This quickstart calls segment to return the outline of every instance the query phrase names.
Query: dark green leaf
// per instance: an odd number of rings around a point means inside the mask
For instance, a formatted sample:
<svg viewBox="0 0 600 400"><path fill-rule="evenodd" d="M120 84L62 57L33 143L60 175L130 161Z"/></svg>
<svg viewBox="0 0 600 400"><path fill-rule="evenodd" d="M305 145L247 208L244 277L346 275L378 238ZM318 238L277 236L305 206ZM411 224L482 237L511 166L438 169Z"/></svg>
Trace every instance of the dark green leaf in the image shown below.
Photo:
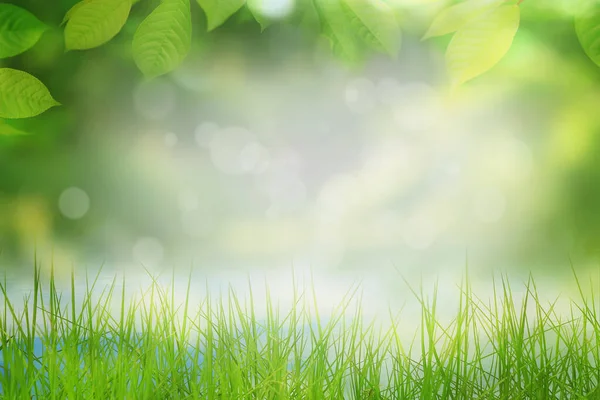
<svg viewBox="0 0 600 400"><path fill-rule="evenodd" d="M588 3L588 7L577 15L575 19L575 28L579 41L588 57L597 65L600 66L600 4L594 2Z"/></svg>
<svg viewBox="0 0 600 400"><path fill-rule="evenodd" d="M12 57L22 53L34 46L48 27L40 21L33 15L27 11L21 8L11 4L3 4L0 4L0 58Z"/></svg>

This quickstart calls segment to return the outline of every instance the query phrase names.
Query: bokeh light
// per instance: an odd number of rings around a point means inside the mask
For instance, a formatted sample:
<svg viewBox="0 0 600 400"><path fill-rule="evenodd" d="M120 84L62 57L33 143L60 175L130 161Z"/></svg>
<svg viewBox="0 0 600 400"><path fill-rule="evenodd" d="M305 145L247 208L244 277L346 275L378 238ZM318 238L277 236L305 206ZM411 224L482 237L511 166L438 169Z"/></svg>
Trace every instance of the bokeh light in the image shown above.
<svg viewBox="0 0 600 400"><path fill-rule="evenodd" d="M151 237L142 237L137 239L132 249L133 262L141 264L145 267L150 268L154 268L162 266L161 264L164 258L164 249L162 244L158 239Z"/></svg>
<svg viewBox="0 0 600 400"><path fill-rule="evenodd" d="M165 118L175 109L176 103L176 94L173 85L163 80L151 80L153 81L143 82L138 85L133 95L135 107L137 112L144 117L150 120L160 120Z"/></svg>
<svg viewBox="0 0 600 400"><path fill-rule="evenodd" d="M59 197L58 205L61 213L67 218L76 220L84 217L88 212L90 208L90 198L84 190L76 187L71 187L64 190Z"/></svg>
<svg viewBox="0 0 600 400"><path fill-rule="evenodd" d="M261 15L268 18L273 19L281 19L287 16L294 10L296 0L250 0L249 3L252 9Z"/></svg>

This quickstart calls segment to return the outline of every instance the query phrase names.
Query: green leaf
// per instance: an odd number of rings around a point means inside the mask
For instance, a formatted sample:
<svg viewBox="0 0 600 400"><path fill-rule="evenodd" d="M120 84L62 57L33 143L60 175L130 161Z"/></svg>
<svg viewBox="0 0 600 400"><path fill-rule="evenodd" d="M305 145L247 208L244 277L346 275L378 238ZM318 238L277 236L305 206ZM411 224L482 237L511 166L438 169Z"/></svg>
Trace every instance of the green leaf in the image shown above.
<svg viewBox="0 0 600 400"><path fill-rule="evenodd" d="M256 21L260 26L262 31L268 28L272 23L271 19L269 17L265 16L262 10L264 6L263 4L264 0L247 0L247 7L250 11Z"/></svg>
<svg viewBox="0 0 600 400"><path fill-rule="evenodd" d="M32 117L40 114L52 107L60 105L51 95L43 83L31 75L25 72L8 68L0 68L0 118L15 119Z"/></svg>
<svg viewBox="0 0 600 400"><path fill-rule="evenodd" d="M68 21L76 11L84 5L93 1L95 0L83 0L79 2L74 4L67 12L64 17L60 25L62 26L63 25L67 23Z"/></svg>
<svg viewBox="0 0 600 400"><path fill-rule="evenodd" d="M302 14L300 18L299 26L311 33L314 32L320 32L321 27L321 23L318 11L313 1L311 0L303 0L303 2L301 5Z"/></svg>
<svg viewBox="0 0 600 400"><path fill-rule="evenodd" d="M34 46L48 27L40 21L31 13L15 5L2 3L0 6L0 58L5 58L15 56L24 52Z"/></svg>
<svg viewBox="0 0 600 400"><path fill-rule="evenodd" d="M207 20L207 30L210 31L220 26L221 25L234 14L245 4L245 0L197 0L198 3L205 12Z"/></svg>
<svg viewBox="0 0 600 400"><path fill-rule="evenodd" d="M189 52L191 46L192 26L189 0L165 0L140 24L133 38L133 57L138 67L144 75L150 78L165 74L177 68L183 61Z"/></svg>
<svg viewBox="0 0 600 400"><path fill-rule="evenodd" d="M127 20L132 4L132 0L85 0L74 7L71 14L67 13L68 20L65 30L65 46L67 50L82 50L94 48L102 45L106 43L116 36L121 30Z"/></svg>
<svg viewBox="0 0 600 400"><path fill-rule="evenodd" d="M437 15L423 38L423 40L428 38L445 35L459 30L469 22L487 11L495 8L506 2L506 0L468 0L446 8Z"/></svg>
<svg viewBox="0 0 600 400"><path fill-rule="evenodd" d="M313 0L321 21L323 35L329 39L333 53L337 56L349 62L356 62L360 57L360 50L357 41L357 39L349 25L339 0Z"/></svg>
<svg viewBox="0 0 600 400"><path fill-rule="evenodd" d="M7 122L1 119L0 120L0 136L22 136L29 135L29 133L28 133L8 124Z"/></svg>
<svg viewBox="0 0 600 400"><path fill-rule="evenodd" d="M373 47L379 50L382 50L395 57L398 53L400 45L401 33L399 26L394 15L393 11L387 4L380 0L342 0L343 7L352 25L357 31L359 35L363 38Z"/></svg>
<svg viewBox="0 0 600 400"><path fill-rule="evenodd" d="M62 26L63 25L67 23L68 21L77 10L78 9L85 4L96 0L83 0L73 5L71 9L68 10L63 19L60 25ZM140 1L141 0L132 0L132 5L134 5Z"/></svg>
<svg viewBox="0 0 600 400"><path fill-rule="evenodd" d="M587 55L596 65L600 66L600 6L595 2L589 2L587 8L575 16L575 28L577 36L582 47ZM595 5L595 7L591 7L591 5Z"/></svg>
<svg viewBox="0 0 600 400"><path fill-rule="evenodd" d="M500 61L510 48L519 26L520 18L520 10L518 5L508 5L496 8L481 15L468 23L455 34L449 44L446 54L446 62L453 84L458 85L478 76L489 70Z"/></svg>

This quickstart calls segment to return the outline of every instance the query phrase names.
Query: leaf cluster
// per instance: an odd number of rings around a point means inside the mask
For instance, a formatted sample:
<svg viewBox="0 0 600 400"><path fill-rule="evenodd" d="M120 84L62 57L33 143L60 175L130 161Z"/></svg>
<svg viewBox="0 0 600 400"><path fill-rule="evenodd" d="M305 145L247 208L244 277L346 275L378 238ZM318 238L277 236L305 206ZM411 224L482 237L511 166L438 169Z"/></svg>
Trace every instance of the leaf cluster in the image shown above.
<svg viewBox="0 0 600 400"><path fill-rule="evenodd" d="M447 69L453 84L460 85L486 72L499 62L510 49L519 28L521 0L464 0L441 11L424 35L424 39L453 33L446 52ZM401 32L395 6L387 0L300 0L289 4L296 9L286 10L304 22L309 21L330 41L333 52L342 59L352 62L359 60L367 48L397 57L401 42ZM138 69L149 79L172 72L183 62L190 51L192 43L192 0L161 0L136 28L132 41L132 54ZM132 7L142 0L82 0L68 10L63 20L66 51L89 50L106 44L119 34L128 20ZM8 68L0 68L0 118L8 119L33 117L59 104L40 81L28 73ZM14 57L28 50L37 43L48 27L28 11L12 4L0 4L0 58ZM273 14L271 0L196 0L206 17L206 29L213 32L244 7L264 31L273 21L284 17ZM576 14L575 29L584 50L595 63L600 65L600 8L595 0L586 0L581 13Z"/></svg>

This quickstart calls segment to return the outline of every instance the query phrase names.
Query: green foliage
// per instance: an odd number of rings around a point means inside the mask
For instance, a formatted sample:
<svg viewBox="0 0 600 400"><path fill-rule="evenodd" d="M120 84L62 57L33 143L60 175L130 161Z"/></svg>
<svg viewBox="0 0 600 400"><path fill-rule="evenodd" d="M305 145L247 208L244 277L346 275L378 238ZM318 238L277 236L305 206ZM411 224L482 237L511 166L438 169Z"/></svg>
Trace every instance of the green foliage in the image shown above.
<svg viewBox="0 0 600 400"><path fill-rule="evenodd" d="M12 119L33 117L42 113L52 107L60 104L53 98L47 88L36 78L25 72L8 68L0 68L0 118Z"/></svg>
<svg viewBox="0 0 600 400"><path fill-rule="evenodd" d="M151 78L168 73L178 67L183 61L189 52L191 46L192 26L189 0L163 0L161 4L141 23L133 38L133 54L135 62L144 75Z"/></svg>
<svg viewBox="0 0 600 400"><path fill-rule="evenodd" d="M588 56L596 65L600 66L600 4L596 2L592 2L588 1L586 9L575 17L575 29L579 40L584 50Z"/></svg>
<svg viewBox="0 0 600 400"><path fill-rule="evenodd" d="M89 49L100 46L108 42L119 33L127 20L132 5L131 0L84 0L72 13L68 19L65 29L65 46L67 50L82 50Z"/></svg>
<svg viewBox="0 0 600 400"><path fill-rule="evenodd" d="M440 12L434 19L423 37L425 39L454 33L446 54L449 75L455 85L464 83L486 72L499 62L509 50L519 27L521 0L465 0L450 6ZM354 63L362 59L367 50L371 49L396 56L400 48L401 30L396 17L396 5L383 0L305 0L296 2L293 12L304 15L303 24L309 17L311 27L316 27L330 41L333 52L342 59ZM144 75L150 78L171 72L183 62L191 47L192 25L190 0L163 0L139 26L133 37L133 59ZM115 37L127 22L132 5L141 0L81 0L64 15L65 33L65 46L67 50L83 50L101 46ZM10 4L0 4L0 58L13 56L23 52L35 45L47 27L28 11ZM208 31L213 31L245 6L247 14L258 22L263 30L275 21L264 13L265 0L195 0L205 13ZM596 0L588 0L585 7L576 13L575 30L585 52L596 64L600 65L600 6Z"/></svg>
<svg viewBox="0 0 600 400"><path fill-rule="evenodd" d="M198 3L203 9L207 19L207 30L211 31L223 24L228 19L241 8L245 5L245 0L197 0Z"/></svg>
<svg viewBox="0 0 600 400"><path fill-rule="evenodd" d="M53 274L42 282L41 272L36 268L31 293L18 302L10 297L6 284L0 281L0 338L1 364L0 383L5 397L10 399L49 398L65 399L86 398L119 399L139 398L176 399L357 399L597 399L600 389L597 370L600 363L600 341L599 306L592 287L585 290L575 277L578 293L574 301L542 301L533 279L513 290L507 277L495 284L487 297L481 298L466 278L457 289L459 303L452 315L442 315L438 305L443 300L435 288L431 297L409 287L415 297L417 319L390 309L389 321L367 321L361 310L361 301L354 287L325 320L311 287L293 290L293 306L282 311L267 291L262 297L267 313L260 319L251 287L249 298L239 298L233 289L217 299L211 292L196 301L192 300L192 276L178 301L174 279L171 285L162 285L154 276L152 286L131 296L125 278L119 288L116 277L106 287L98 287L99 275L86 280L81 290L71 274L70 293L61 293Z"/></svg>
<svg viewBox="0 0 600 400"><path fill-rule="evenodd" d="M329 39L333 53L337 56L345 60L352 62L357 61L360 55L360 51L356 36L347 19L343 10L341 0L314 0L316 9L318 13L321 24L321 28L324 35Z"/></svg>
<svg viewBox="0 0 600 400"><path fill-rule="evenodd" d="M12 57L22 53L34 46L48 27L29 12L19 7L9 4L0 4L0 58Z"/></svg>
<svg viewBox="0 0 600 400"><path fill-rule="evenodd" d="M386 52L392 56L397 56L400 45L401 32L392 10L387 4L380 0L372 0L368 1L360 0L342 0L343 9L347 17L359 36L375 49Z"/></svg>
<svg viewBox="0 0 600 400"><path fill-rule="evenodd" d="M267 18L263 15L262 8L264 0L246 0L246 4L252 15L257 22L260 26L262 31L263 31L272 23L270 19Z"/></svg>
<svg viewBox="0 0 600 400"><path fill-rule="evenodd" d="M454 84L461 84L484 73L496 65L509 50L519 26L520 14L520 8L515 5L508 5L495 8L484 13L467 23L453 36L446 53L446 60L449 73Z"/></svg>
<svg viewBox="0 0 600 400"><path fill-rule="evenodd" d="M486 72L498 63L509 50L519 27L520 17L520 10L519 5L503 5L507 0L468 0L444 9L434 20L423 38L424 39L456 32L449 44L446 53L446 63L453 85L460 85Z"/></svg>
<svg viewBox="0 0 600 400"><path fill-rule="evenodd" d="M444 35L455 32L463 27L463 26L483 13L500 5L507 0L468 0L449 7L436 16L428 30L424 36L424 39Z"/></svg>

